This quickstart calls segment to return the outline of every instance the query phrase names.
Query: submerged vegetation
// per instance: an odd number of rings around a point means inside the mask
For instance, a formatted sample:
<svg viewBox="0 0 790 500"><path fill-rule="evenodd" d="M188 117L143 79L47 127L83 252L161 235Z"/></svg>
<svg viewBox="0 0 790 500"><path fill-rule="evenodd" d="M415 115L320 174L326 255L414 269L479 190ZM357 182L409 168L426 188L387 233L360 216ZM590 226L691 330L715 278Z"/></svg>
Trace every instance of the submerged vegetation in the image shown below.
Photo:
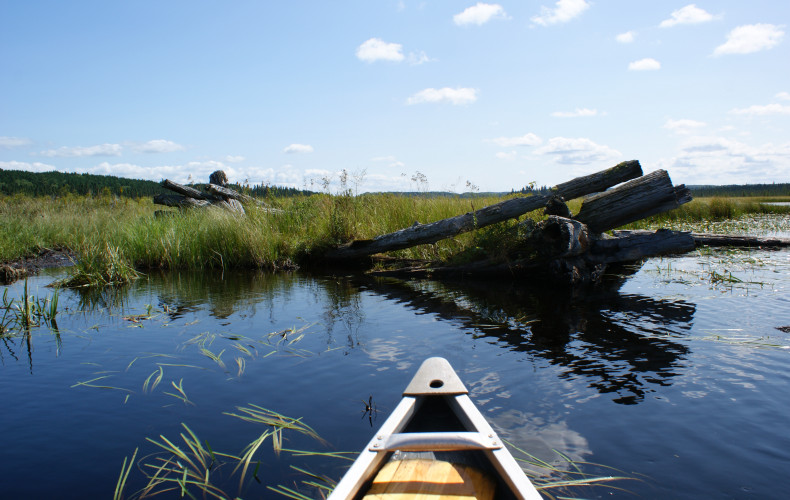
<svg viewBox="0 0 790 500"><path fill-rule="evenodd" d="M392 194L364 194L355 196L349 188L337 195L322 194L265 198L268 205L283 212L273 213L264 208L249 206L245 218L220 210L171 211L167 216L154 217L155 208L150 199L119 198L109 194L94 196L31 197L22 195L0 196L0 262L36 254L46 248L66 248L79 256L71 276L59 285L72 286L119 284L135 279L138 270L153 269L254 268L278 269L319 262L324 250L354 239L365 239L411 226L416 222L427 223L472 211L508 198L500 196L466 198L446 196L403 196ZM765 198L709 198L695 200L673 211L633 224L628 228L666 228L711 231L722 221L738 220L752 214L789 214L790 207L765 204ZM515 221L509 221L427 245L423 245L391 253L396 258L449 262L501 255L513 239ZM543 218L541 210L526 215L536 220ZM578 211L580 199L569 203L572 212Z"/></svg>

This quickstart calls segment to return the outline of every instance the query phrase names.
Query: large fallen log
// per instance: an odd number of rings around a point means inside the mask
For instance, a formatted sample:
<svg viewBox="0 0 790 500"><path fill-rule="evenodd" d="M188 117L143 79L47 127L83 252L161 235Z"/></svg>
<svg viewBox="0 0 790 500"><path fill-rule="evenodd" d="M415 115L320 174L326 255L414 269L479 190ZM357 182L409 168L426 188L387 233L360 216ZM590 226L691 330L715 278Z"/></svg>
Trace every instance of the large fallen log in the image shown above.
<svg viewBox="0 0 790 500"><path fill-rule="evenodd" d="M185 186L174 182L166 178L162 183L162 186L167 189L173 191L186 197L198 200L204 200L213 201L217 199L215 197L188 186Z"/></svg>
<svg viewBox="0 0 790 500"><path fill-rule="evenodd" d="M211 202L204 200L200 200L189 197L169 194L159 194L154 196L153 200L154 204L180 208L195 207L206 207L211 205Z"/></svg>
<svg viewBox="0 0 790 500"><path fill-rule="evenodd" d="M766 237L702 233L691 233L697 246L721 246L767 248L779 248L790 247L790 238Z"/></svg>
<svg viewBox="0 0 790 500"><path fill-rule="evenodd" d="M637 261L649 257L661 255L687 253L695 248L695 239L689 232L660 229L656 231L644 230L622 231L614 231L612 237L601 238L595 241L587 257L590 261L600 263L616 263Z"/></svg>
<svg viewBox="0 0 790 500"><path fill-rule="evenodd" d="M573 218L587 225L590 230L595 233L601 233L653 215L674 209L692 200L690 192L684 185L673 186L668 174L665 170L658 170L625 183L610 190L591 196L584 200L579 212Z"/></svg>
<svg viewBox="0 0 790 500"><path fill-rule="evenodd" d="M687 232L665 230L651 231L617 231L615 236L591 239L587 229L577 221L554 217L547 220L543 229L539 223L531 237L531 246L542 250L537 256L532 254L507 260L485 260L457 266L418 266L370 273L376 275L410 277L444 277L490 279L505 277L535 280L548 280L556 283L573 284L589 283L599 281L608 265L635 262L654 256L685 253L695 248L694 238Z"/></svg>
<svg viewBox="0 0 790 500"><path fill-rule="evenodd" d="M527 197L520 197L504 201L473 212L427 224L416 223L412 226L392 233L385 234L369 240L356 240L328 252L325 257L332 260L352 259L389 251L397 250L421 244L428 244L466 232L518 217L531 211L544 207L553 195L535 195ZM612 168L555 186L551 191L554 196L560 196L567 200L602 190L642 175L641 167L638 161L634 160L621 163Z"/></svg>

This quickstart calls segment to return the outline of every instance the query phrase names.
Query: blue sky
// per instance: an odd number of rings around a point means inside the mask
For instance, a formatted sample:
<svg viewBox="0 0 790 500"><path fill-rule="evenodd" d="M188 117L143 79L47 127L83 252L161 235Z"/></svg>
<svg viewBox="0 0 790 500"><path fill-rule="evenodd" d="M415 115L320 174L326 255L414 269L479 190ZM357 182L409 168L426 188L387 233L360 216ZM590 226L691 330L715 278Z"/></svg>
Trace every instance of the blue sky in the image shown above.
<svg viewBox="0 0 790 500"><path fill-rule="evenodd" d="M645 172L665 168L676 184L790 182L790 2L775 0L674 1L586 0L486 2L462 1L338 1L334 2L194 1L0 1L0 169L97 173L144 179L206 182L210 171L225 169L231 181L272 184L320 190L322 178L331 180L330 191L337 190L340 170L354 174L360 191L394 190L509 191L532 183L551 185L631 159L641 160ZM427 185L412 181L418 171L426 177Z"/></svg>

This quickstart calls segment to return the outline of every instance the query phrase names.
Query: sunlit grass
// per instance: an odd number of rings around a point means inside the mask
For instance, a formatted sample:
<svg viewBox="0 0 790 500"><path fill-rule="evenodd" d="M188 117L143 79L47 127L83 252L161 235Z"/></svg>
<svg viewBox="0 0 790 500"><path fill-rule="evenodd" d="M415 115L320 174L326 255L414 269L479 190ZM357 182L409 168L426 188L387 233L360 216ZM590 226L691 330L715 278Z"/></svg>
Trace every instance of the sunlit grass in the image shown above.
<svg viewBox="0 0 790 500"><path fill-rule="evenodd" d="M639 480L636 478L627 476L622 471L598 464L576 461L556 450L552 450L562 459L562 466L554 465L533 455L509 442L506 443L515 451L514 457L520 464L526 475L541 494L550 499L575 498L574 493L578 493L581 488L595 487L623 491L627 491L620 486L621 482ZM612 475L599 476L582 471L583 466L611 471Z"/></svg>

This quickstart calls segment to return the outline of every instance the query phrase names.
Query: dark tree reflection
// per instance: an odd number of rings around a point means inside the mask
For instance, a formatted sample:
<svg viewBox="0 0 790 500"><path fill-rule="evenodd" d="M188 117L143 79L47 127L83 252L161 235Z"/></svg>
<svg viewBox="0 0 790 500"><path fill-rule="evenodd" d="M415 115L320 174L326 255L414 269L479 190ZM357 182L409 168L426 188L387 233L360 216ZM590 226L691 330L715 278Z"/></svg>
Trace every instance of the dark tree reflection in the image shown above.
<svg viewBox="0 0 790 500"><path fill-rule="evenodd" d="M696 305L682 300L664 300L619 292L620 281L609 282L594 289L577 290L536 288L517 284L496 284L481 282L454 283L427 281L407 281L385 278L360 281L361 286L412 308L419 313L435 314L442 318L459 322L476 335L492 339L512 350L544 358L553 364L567 368L562 376L566 378L583 378L601 393L611 393L614 401L621 404L636 404L643 400L654 385L668 385L689 349L675 340L684 336L690 328Z"/></svg>

